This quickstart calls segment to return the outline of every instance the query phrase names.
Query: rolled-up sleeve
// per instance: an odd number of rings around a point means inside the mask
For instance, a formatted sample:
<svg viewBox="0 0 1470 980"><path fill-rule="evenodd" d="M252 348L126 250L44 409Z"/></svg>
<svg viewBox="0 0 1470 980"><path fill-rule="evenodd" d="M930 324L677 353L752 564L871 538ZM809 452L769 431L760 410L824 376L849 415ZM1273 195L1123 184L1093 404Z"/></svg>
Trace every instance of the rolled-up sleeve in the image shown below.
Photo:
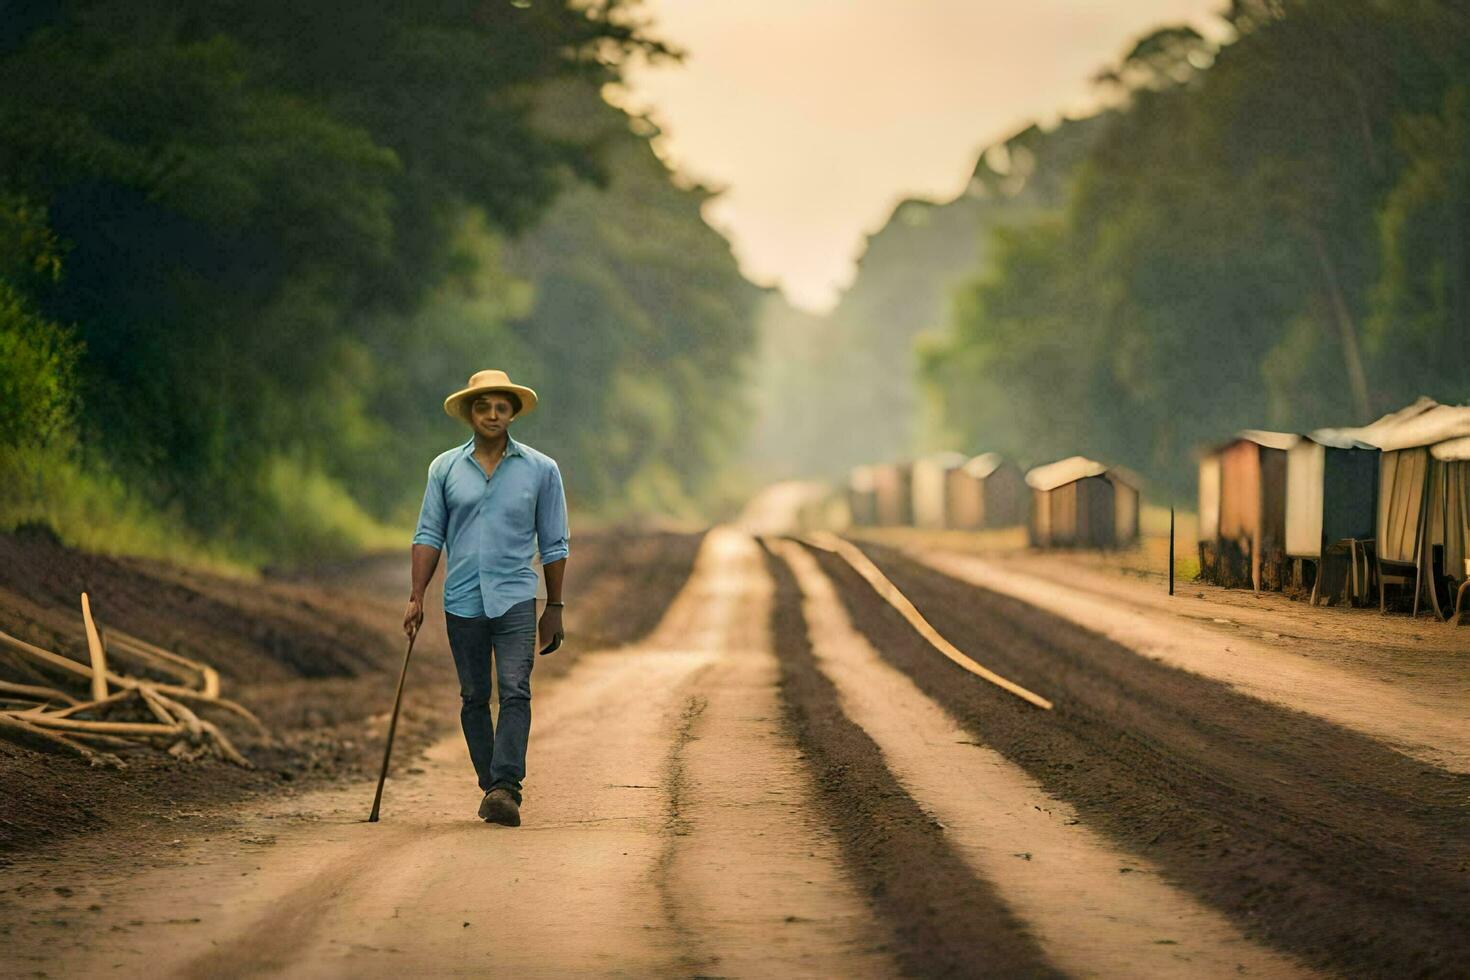
<svg viewBox="0 0 1470 980"><path fill-rule="evenodd" d="M445 503L443 468L430 463L426 488L416 529L412 539L412 544L423 544L442 550L446 539L447 531L447 514Z"/></svg>
<svg viewBox="0 0 1470 980"><path fill-rule="evenodd" d="M553 460L543 473L536 508L536 526L539 550L542 566L569 556L569 532L565 494L559 468Z"/></svg>

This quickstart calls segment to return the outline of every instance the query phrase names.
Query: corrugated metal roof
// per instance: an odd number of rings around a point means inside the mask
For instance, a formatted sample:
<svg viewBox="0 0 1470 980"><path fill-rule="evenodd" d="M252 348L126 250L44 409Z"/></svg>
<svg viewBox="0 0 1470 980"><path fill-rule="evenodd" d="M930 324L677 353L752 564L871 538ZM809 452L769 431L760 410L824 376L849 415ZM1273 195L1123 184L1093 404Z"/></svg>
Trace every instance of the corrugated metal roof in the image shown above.
<svg viewBox="0 0 1470 980"><path fill-rule="evenodd" d="M1353 436L1355 429L1318 429L1302 436L1302 439L1330 448L1345 449L1374 449L1378 447Z"/></svg>
<svg viewBox="0 0 1470 980"><path fill-rule="evenodd" d="M1115 465L1110 467L1106 475L1113 481L1122 483L1136 490L1141 489L1143 481L1140 475L1124 467Z"/></svg>
<svg viewBox="0 0 1470 980"><path fill-rule="evenodd" d="M1439 443L1433 446L1430 451L1435 459L1443 461L1470 461L1470 436Z"/></svg>
<svg viewBox="0 0 1470 980"><path fill-rule="evenodd" d="M1342 443L1360 443L1369 447L1379 447L1382 439L1395 428L1439 406L1435 400L1422 396L1411 404L1384 416L1365 426L1320 429L1313 432L1310 437L1319 444L1343 448L1352 448Z"/></svg>
<svg viewBox="0 0 1470 980"><path fill-rule="evenodd" d="M1025 477L1027 484L1036 489L1046 491L1089 477L1104 475L1108 469L1107 465L1079 456L1074 456L1034 468L1027 473Z"/></svg>
<svg viewBox="0 0 1470 980"><path fill-rule="evenodd" d="M974 457L964 464L964 469L967 474L979 479L983 479L987 477L1003 464L1004 458L997 452L987 452Z"/></svg>
<svg viewBox="0 0 1470 980"><path fill-rule="evenodd" d="M1241 440L1252 442L1265 448L1281 450L1287 450L1301 438L1295 433L1280 432L1265 430L1246 429L1238 432L1228 445Z"/></svg>
<svg viewBox="0 0 1470 980"><path fill-rule="evenodd" d="M1470 436L1470 406L1435 405L1412 416L1383 424L1384 420L1367 427L1360 437L1387 451L1430 446Z"/></svg>

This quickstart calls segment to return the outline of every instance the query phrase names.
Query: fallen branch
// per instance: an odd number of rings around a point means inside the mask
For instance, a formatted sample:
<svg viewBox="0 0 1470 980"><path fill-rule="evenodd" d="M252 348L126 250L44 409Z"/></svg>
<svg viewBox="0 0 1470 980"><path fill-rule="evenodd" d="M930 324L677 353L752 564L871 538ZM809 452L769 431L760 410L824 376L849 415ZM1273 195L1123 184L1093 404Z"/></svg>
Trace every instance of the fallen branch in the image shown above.
<svg viewBox="0 0 1470 980"><path fill-rule="evenodd" d="M26 695L31 699L41 698L59 700L71 705L75 705L79 703L74 697L54 688L37 685L31 685L11 682L0 680L0 691L16 694Z"/></svg>
<svg viewBox="0 0 1470 980"><path fill-rule="evenodd" d="M82 592L80 598L81 608L87 644L90 653L92 670L91 677L93 698L98 701L108 696L106 660L105 653L91 613L89 598L87 592Z"/></svg>
<svg viewBox="0 0 1470 980"><path fill-rule="evenodd" d="M164 696L155 694L165 707L179 715L181 720L191 733L202 736L206 734L214 740L214 744L223 757L245 768L253 768L252 764L234 748L232 744L219 728L210 722L201 719L185 706Z"/></svg>
<svg viewBox="0 0 1470 980"><path fill-rule="evenodd" d="M102 745L106 745L124 749L134 749L139 747L140 743L135 740L118 736L92 732L73 731L68 733L65 737L71 739L92 742Z"/></svg>
<svg viewBox="0 0 1470 980"><path fill-rule="evenodd" d="M21 716L13 712L8 712L4 715L33 725L64 730L86 731L108 734L128 734L146 736L160 736L177 735L185 730L181 725L170 726L158 723L133 722L96 721L62 717L56 717L46 714L29 714Z"/></svg>
<svg viewBox="0 0 1470 980"><path fill-rule="evenodd" d="M0 713L0 729L5 729L14 734L21 734L50 746L61 747L84 758L92 765L111 765L117 768L125 768L126 764L114 754L96 752L66 736L51 732L5 713Z"/></svg>
<svg viewBox="0 0 1470 980"><path fill-rule="evenodd" d="M247 721L269 741L270 731L252 712L236 702L220 697L219 675L213 668L122 632L103 632L93 618L88 593L80 594L90 664L71 659L0 631L0 648L88 684L93 698L84 702L50 686L0 681L0 691L25 696L6 700L25 706L0 709L0 722L7 732L69 749L95 762L103 756L74 740L83 739L115 746L133 746L140 740L167 738L173 742L168 751L179 758L195 758L207 751L244 768L254 767L216 724L199 716L185 701L218 706ZM183 683L167 684L116 673L106 667L110 650ZM135 698L154 721L104 720L77 716L111 709ZM65 704L56 710L53 701Z"/></svg>
<svg viewBox="0 0 1470 980"><path fill-rule="evenodd" d="M15 652L51 666L64 672L83 678L90 682L92 675L91 667L71 659L33 645L0 630L0 644Z"/></svg>
<svg viewBox="0 0 1470 980"><path fill-rule="evenodd" d="M72 705L64 709L48 713L53 717L68 717L83 711L104 707L126 699L132 696L131 689L121 689L100 700L78 703Z"/></svg>
<svg viewBox="0 0 1470 980"><path fill-rule="evenodd" d="M263 737L268 739L272 737L268 728L247 708L229 699L221 697L209 697L201 692L165 685L153 685L153 690L176 699L196 701L225 709L251 723Z"/></svg>
<svg viewBox="0 0 1470 980"><path fill-rule="evenodd" d="M0 644L15 652L90 682L93 670L90 666L36 646L0 630ZM249 722L263 735L269 738L269 731L259 718L243 706L229 699L209 694L208 689L203 691L169 684L151 684L154 690L176 698L204 701L216 705L237 715ZM148 682L128 677L109 671L106 679L114 686L129 689ZM211 686L218 687L217 674L209 667L205 684L210 685L210 676L215 677Z"/></svg>
<svg viewBox="0 0 1470 980"><path fill-rule="evenodd" d="M1050 710L1054 707L1051 701L992 671L958 649L932 626L903 594L863 552L854 545L832 533L819 531L798 540L814 548L839 555L935 649L963 669L1031 704L1044 710Z"/></svg>
<svg viewBox="0 0 1470 980"><path fill-rule="evenodd" d="M167 725L178 725L181 720L173 716L164 704L162 698L145 685L139 685L135 690L141 699L160 722Z"/></svg>
<svg viewBox="0 0 1470 980"><path fill-rule="evenodd" d="M127 653L185 681L197 675L200 685L199 690L205 697L214 698L219 696L220 684L218 672L210 666L172 652L127 633L119 631L109 631L109 637L114 645Z"/></svg>

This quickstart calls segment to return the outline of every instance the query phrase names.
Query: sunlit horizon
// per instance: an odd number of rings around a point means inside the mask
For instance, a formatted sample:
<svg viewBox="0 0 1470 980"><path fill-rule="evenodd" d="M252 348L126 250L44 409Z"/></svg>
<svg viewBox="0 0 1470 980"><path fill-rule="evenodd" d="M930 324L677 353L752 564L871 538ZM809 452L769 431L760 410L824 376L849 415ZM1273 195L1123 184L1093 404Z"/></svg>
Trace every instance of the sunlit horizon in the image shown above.
<svg viewBox="0 0 1470 980"><path fill-rule="evenodd" d="M1138 37L1156 27L1186 22L1210 36L1221 33L1220 0L1134 0L1130 3L1084 4L1047 0L1017 10L1005 5L936 0L921 5L880 0L755 0L741 5L717 5L687 0L645 0L643 10L659 36L687 53L684 63L634 67L625 89L611 93L621 106L648 114L663 129L655 148L682 175L723 191L706 208L706 219L729 238L743 273L755 283L778 287L792 304L818 314L831 308L851 281L867 236L880 229L898 203L907 199L951 200L965 188L981 150L1035 121L1044 125L1095 110L1105 98L1090 78L1121 57ZM846 45L823 44L838 21L846 25Z"/></svg>

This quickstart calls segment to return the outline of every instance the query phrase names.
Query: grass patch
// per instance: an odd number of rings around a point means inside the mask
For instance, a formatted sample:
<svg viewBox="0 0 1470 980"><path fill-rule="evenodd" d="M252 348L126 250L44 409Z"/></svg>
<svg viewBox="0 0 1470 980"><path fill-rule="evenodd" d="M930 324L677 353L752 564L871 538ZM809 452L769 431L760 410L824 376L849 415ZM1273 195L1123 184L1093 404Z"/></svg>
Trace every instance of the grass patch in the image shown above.
<svg viewBox="0 0 1470 980"><path fill-rule="evenodd" d="M8 448L0 457L0 529L13 530L28 523L48 526L66 546L96 553L153 558L237 577L256 577L256 565L236 550L205 540L189 529L180 518L142 500L112 474L85 466L65 448Z"/></svg>

